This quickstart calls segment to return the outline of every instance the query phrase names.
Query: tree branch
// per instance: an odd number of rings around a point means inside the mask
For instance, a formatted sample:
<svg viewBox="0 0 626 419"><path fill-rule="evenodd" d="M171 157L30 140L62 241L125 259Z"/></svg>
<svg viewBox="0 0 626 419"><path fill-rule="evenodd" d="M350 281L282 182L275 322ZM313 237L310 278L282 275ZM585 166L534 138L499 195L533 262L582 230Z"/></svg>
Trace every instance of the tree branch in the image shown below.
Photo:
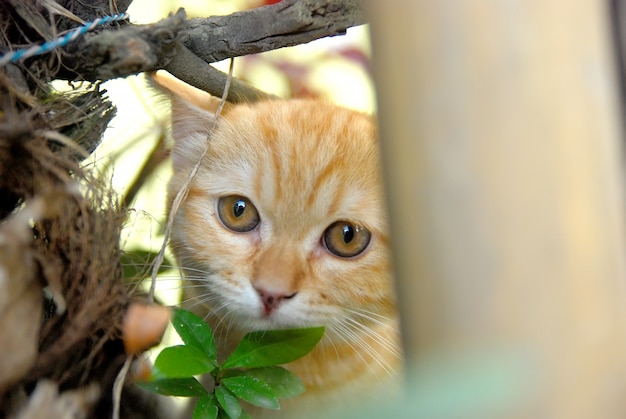
<svg viewBox="0 0 626 419"><path fill-rule="evenodd" d="M227 75L213 67L194 54L181 44L177 44L176 58L163 68L179 79L216 97L221 97L226 83ZM276 98L274 96L257 89L239 79L233 78L231 84L228 95L227 100L234 103L243 102L253 102L264 99Z"/></svg>
<svg viewBox="0 0 626 419"><path fill-rule="evenodd" d="M367 23L359 0L284 0L275 4L229 15L190 19L181 33L180 40L187 48L207 62L211 63L232 57L252 54L305 43L327 36L343 35L349 27Z"/></svg>
<svg viewBox="0 0 626 419"><path fill-rule="evenodd" d="M308 42L323 37L344 34L349 27L365 23L364 13L359 0L284 0L279 3L229 15L193 19L186 21L184 11L180 10L177 14L154 24L141 26L128 25L117 30L109 30L94 34L89 34L64 48L63 64L65 68L56 76L60 78L94 81L121 77L146 71L152 71L165 68L177 70L179 78L188 82L189 75L206 70L206 66L198 61L190 59L190 52L201 58L206 64L228 58L267 51ZM187 47L183 50L177 46L177 40Z"/></svg>
<svg viewBox="0 0 626 419"><path fill-rule="evenodd" d="M162 68L175 57L178 33L184 25L186 17L184 10L180 9L176 14L151 25L128 25L116 30L107 30L93 34L89 33L75 42L70 44L64 48L64 55L62 59L64 66L56 76L57 78L86 80L90 81L107 80Z"/></svg>

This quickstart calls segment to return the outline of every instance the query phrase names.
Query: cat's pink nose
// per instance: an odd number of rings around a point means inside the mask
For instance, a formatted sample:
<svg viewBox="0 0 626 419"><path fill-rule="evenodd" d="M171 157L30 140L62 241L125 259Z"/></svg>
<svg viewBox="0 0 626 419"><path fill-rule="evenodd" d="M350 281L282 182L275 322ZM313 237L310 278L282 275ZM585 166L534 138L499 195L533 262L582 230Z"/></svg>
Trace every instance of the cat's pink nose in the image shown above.
<svg viewBox="0 0 626 419"><path fill-rule="evenodd" d="M261 288L255 288L260 297L264 307L265 315L269 314L278 307L283 300L292 298L298 293L296 292L289 294L279 292L275 292L271 291Z"/></svg>

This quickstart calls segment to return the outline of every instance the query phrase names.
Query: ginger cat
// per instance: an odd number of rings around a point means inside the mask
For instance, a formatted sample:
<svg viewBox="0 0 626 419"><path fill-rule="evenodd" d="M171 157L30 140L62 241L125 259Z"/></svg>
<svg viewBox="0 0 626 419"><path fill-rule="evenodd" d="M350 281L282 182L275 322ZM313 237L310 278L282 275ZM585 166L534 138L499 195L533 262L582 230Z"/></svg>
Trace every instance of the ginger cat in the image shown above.
<svg viewBox="0 0 626 419"><path fill-rule="evenodd" d="M286 366L304 382L307 391L294 399L281 400L281 411L253 410L253 417L289 417L318 416L320 410L350 401L383 397L398 383L396 375L401 362L396 310L392 284L389 244L385 215L376 125L372 117L318 100L277 100L226 106L211 133L217 99L170 77L155 74L155 82L167 91L172 103L173 161L174 173L168 188L168 208L208 141L208 151L176 216L170 245L184 274L183 306L204 318L214 331L220 356L225 359L247 331L325 325L325 337L311 354Z"/></svg>

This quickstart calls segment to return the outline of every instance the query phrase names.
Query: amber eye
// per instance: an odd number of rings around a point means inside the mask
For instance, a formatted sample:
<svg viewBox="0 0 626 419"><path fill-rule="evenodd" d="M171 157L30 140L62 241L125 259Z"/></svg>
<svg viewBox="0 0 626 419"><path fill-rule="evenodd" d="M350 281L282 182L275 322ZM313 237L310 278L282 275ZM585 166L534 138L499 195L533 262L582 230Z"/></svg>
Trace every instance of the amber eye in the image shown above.
<svg viewBox="0 0 626 419"><path fill-rule="evenodd" d="M360 226L348 221L338 221L329 226L325 231L323 235L323 243L328 250L335 255L343 258L347 258L355 256L363 252L367 247L370 241L371 235L369 231L364 227Z"/></svg>
<svg viewBox="0 0 626 419"><path fill-rule="evenodd" d="M225 226L230 229L237 232L247 232L252 230L259 224L260 220L258 212L249 199L238 195L230 195L232 196L221 197L218 202L218 212L220 219Z"/></svg>

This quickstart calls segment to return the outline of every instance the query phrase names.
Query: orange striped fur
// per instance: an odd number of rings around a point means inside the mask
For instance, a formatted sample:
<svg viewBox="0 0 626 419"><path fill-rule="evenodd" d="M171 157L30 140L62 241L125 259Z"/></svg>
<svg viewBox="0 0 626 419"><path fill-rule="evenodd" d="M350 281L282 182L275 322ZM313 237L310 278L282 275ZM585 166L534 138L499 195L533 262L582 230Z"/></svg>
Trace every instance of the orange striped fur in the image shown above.
<svg viewBox="0 0 626 419"><path fill-rule="evenodd" d="M202 97L202 93L182 94L189 86L157 74L156 81L167 89L172 100L174 148L172 154L174 174L169 185L168 198L170 204L209 139L208 152L176 217L172 233L172 248L184 273L184 305L206 319L216 335L221 357L226 356L245 333L254 330L324 325L327 329L323 341L311 354L287 366L304 381L307 391L296 399L281 401L282 411L253 412L268 417L301 417L307 414L314 416L322 408L365 397L369 400L394 386L400 359L397 317L392 286L389 244L385 215L376 126L372 117L318 100L279 100L227 107L218 120L214 132L209 133L213 120L214 102ZM352 221L368 229L372 238L364 252L352 258L340 258L324 247L323 233L333 223L340 220ZM240 195L248 198L258 211L261 223L253 230L243 233L232 232L221 222L217 212L217 199L229 195ZM289 296L268 314L256 288L258 284Z"/></svg>

